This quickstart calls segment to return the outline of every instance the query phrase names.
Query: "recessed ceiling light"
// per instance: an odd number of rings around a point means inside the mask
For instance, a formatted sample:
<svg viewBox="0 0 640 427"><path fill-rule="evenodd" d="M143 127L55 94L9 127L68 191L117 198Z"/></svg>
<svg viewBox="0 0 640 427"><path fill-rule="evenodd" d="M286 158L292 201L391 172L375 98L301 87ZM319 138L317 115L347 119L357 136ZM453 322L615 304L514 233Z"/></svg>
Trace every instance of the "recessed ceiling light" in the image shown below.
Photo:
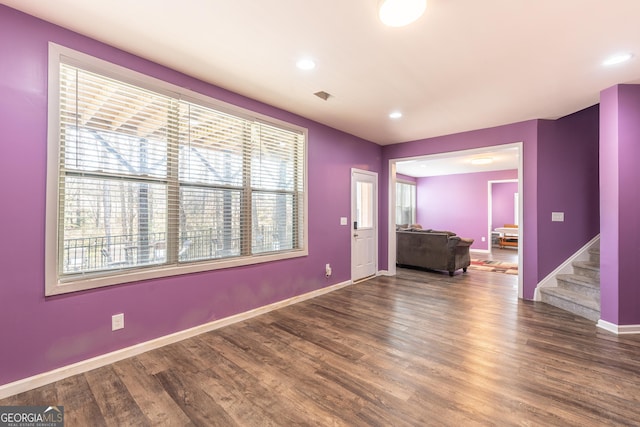
<svg viewBox="0 0 640 427"><path fill-rule="evenodd" d="M481 157L479 158L475 158L471 160L471 164L476 165L482 165L491 164L493 161L494 160L490 157Z"/></svg>
<svg viewBox="0 0 640 427"><path fill-rule="evenodd" d="M608 66L614 65L625 62L631 59L634 56L630 53L622 53L611 56L603 62L603 65Z"/></svg>
<svg viewBox="0 0 640 427"><path fill-rule="evenodd" d="M398 119L402 117L402 113L398 111L396 111L389 114L389 118L394 119Z"/></svg>
<svg viewBox="0 0 640 427"><path fill-rule="evenodd" d="M394 27L399 27L407 25L418 19L424 12L426 8L426 0L381 0L379 3L379 19L386 25Z"/></svg>
<svg viewBox="0 0 640 427"><path fill-rule="evenodd" d="M315 68L316 66L316 62L309 58L304 58L297 61L296 65L299 69L304 70L310 70Z"/></svg>

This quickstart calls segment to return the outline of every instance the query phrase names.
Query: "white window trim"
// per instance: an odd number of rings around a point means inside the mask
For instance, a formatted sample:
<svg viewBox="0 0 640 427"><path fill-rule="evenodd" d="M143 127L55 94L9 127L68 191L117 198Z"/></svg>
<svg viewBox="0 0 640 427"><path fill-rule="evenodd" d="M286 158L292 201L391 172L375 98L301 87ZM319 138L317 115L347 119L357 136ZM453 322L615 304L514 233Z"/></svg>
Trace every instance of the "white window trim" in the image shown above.
<svg viewBox="0 0 640 427"><path fill-rule="evenodd" d="M54 43L49 43L48 98L47 184L46 197L45 242L45 295L49 296L150 279L243 266L308 256L308 132L305 128L223 102L207 96L85 54ZM157 92L168 94L192 102L240 116L301 132L305 137L304 170L304 197L303 201L302 248L289 251L229 259L213 260L190 264L163 266L141 270L117 271L107 275L95 275L87 274L71 280L61 280L58 268L58 202L59 110L59 74L61 57L65 57L65 63L81 65L82 68Z"/></svg>

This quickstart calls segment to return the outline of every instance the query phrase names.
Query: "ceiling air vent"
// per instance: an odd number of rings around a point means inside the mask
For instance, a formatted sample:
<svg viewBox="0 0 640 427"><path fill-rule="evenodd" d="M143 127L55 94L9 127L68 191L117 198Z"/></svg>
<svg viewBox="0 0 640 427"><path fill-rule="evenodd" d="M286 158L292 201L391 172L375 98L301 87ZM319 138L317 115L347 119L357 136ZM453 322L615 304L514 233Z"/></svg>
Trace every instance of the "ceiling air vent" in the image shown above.
<svg viewBox="0 0 640 427"><path fill-rule="evenodd" d="M315 93L314 94L314 95L326 101L331 95L328 93L324 91L320 91Z"/></svg>

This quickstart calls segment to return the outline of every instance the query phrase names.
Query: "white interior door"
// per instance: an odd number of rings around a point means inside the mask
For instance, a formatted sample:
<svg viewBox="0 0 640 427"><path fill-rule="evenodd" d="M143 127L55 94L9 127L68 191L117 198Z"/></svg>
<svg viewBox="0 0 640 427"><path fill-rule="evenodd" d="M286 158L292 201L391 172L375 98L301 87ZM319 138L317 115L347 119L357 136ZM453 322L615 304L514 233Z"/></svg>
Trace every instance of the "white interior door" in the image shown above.
<svg viewBox="0 0 640 427"><path fill-rule="evenodd" d="M378 203L377 194L377 184L378 178L377 173L352 169L351 189L352 199L351 217L352 239L351 249L352 259L352 281L357 281L376 274L377 266Z"/></svg>

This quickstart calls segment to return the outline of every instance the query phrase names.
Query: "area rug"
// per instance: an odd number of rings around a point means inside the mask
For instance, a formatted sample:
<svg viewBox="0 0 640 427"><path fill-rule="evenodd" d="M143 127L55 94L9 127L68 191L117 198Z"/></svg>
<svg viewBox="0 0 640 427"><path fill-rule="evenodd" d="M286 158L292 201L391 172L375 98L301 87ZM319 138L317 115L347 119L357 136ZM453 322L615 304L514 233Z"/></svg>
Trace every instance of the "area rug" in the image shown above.
<svg viewBox="0 0 640 427"><path fill-rule="evenodd" d="M518 274L518 265L515 263L511 263L507 262L486 260L475 259L471 259L471 263L468 268L471 270L477 270L509 274L516 275Z"/></svg>

